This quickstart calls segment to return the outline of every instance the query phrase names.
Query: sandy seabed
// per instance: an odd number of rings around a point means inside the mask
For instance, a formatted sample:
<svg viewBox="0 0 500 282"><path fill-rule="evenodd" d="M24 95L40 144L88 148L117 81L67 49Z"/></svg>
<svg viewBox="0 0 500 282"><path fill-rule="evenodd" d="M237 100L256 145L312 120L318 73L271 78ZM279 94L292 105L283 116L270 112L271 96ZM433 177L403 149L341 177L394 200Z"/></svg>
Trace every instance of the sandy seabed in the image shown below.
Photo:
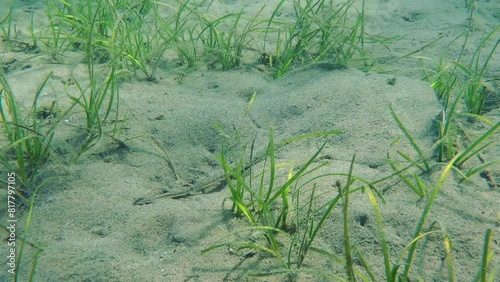
<svg viewBox="0 0 500 282"><path fill-rule="evenodd" d="M434 1L409 1L373 0L365 4L367 33L402 37L388 46L373 43L366 46L378 61L376 68L383 71L364 73L350 66L340 69L319 64L299 67L276 80L252 67L223 72L200 67L179 79L180 69L159 69L157 83L137 79L120 85L121 112L126 114L121 137L125 142L119 147L112 139L103 137L99 144L73 164L64 161L79 141L84 120L83 112L71 111L53 143L57 162L51 162L42 173L43 177L64 176L44 187L37 197L30 225L29 240L43 246L33 281L287 281L284 275L257 277L248 274L277 271L283 267L266 253L248 250L239 253L224 247L201 255L201 251L211 245L232 240L261 240L242 230L250 226L244 219L236 219L231 212L226 189L200 194L190 192L224 175L216 157L225 138L213 128L216 123L231 136L236 128L244 142L250 142L256 135L256 152L262 152L267 146L269 127L273 127L275 141L317 131L342 130L342 134L330 137L320 156L330 162L316 173L347 173L352 156L356 154L354 174L369 180L381 178L393 172L386 159L391 142L399 136L402 140L390 151L414 152L389 111L390 104L419 145L431 156L436 138L435 121L442 108L429 84L423 81L416 56L438 59L447 44L467 27L467 11L462 0ZM500 254L499 235L500 189L478 175L461 184L450 175L444 184L427 221L446 230L451 239L456 280L471 281L479 269L485 230L493 229L492 253ZM378 186L385 200L380 206L391 258L395 259L411 239L425 204L405 184L394 179ZM51 64L47 58L40 57L6 75L22 109L30 109L33 93L48 72L55 72L40 102L48 104L58 99L61 109L70 104L64 92L64 83L72 73L85 78L85 66L76 64ZM383 260L372 207L366 194L357 193L351 198L350 209L351 243L358 248L378 278L384 277ZM422 241L413 266L413 275L428 281L444 281L447 270L442 235L439 231ZM343 257L342 210L336 207L322 229L313 245ZM277 162L293 161L300 167L319 149L321 141L308 138L277 151ZM500 24L500 1L478 1L476 25L478 30L490 31ZM329 258L310 252L302 268L340 275L345 271L344 266ZM242 7L253 15L268 1L214 1L214 6L237 12ZM333 177L316 180L317 195L322 195L317 205L336 196L335 181L342 179ZM138 204L137 199L152 196L158 191L187 191L187 196L176 199L164 197ZM42 2L20 1L18 18L28 8L43 13ZM154 137L167 150L180 178L173 173L162 152L150 137ZM488 161L499 159L498 141L482 153ZM26 278L34 250L27 248L20 277ZM491 77L499 77L500 61L497 53L489 67ZM299 274L298 281L330 281L322 275ZM422 177L429 186L437 181L441 166L436 165L436 172ZM0 45L2 61L23 57L18 53L8 52ZM488 168L493 180L500 183L499 166ZM440 37L438 41L412 56L397 60ZM468 132L481 132L479 125L463 123ZM498 108L485 115L496 123L499 119ZM3 261L7 262L8 245L5 240L1 247ZM8 281L12 276L1 268L0 281ZM450 48L450 57L461 48L461 40ZM245 113L253 92L256 96L250 111ZM25 220L26 212L21 212L18 227ZM476 46L480 39L473 37L469 46ZM290 15L291 8L284 5L284 16ZM6 213L1 212L1 223L7 222ZM497 257L492 267L500 268ZM2 200L7 194L2 190Z"/></svg>

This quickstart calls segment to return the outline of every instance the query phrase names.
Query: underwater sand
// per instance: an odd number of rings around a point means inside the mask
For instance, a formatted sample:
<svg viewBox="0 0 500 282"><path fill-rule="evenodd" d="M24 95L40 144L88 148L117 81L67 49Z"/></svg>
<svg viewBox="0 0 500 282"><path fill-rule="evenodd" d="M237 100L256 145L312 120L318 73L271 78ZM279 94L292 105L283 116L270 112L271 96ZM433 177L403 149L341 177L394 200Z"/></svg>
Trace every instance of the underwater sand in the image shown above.
<svg viewBox="0 0 500 282"><path fill-rule="evenodd" d="M286 281L283 276L247 277L247 274L282 269L277 261L262 252L244 251L239 253L223 248L201 255L202 250L213 244L234 240L249 240L251 235L237 231L250 226L244 219L235 219L230 210L227 189L179 198L157 198L146 204L133 204L138 198L151 196L160 191L192 191L224 175L216 157L224 138L212 127L215 122L227 133L239 132L247 143L256 135L256 151L260 152L266 149L269 126L273 128L276 141L316 131L341 130L345 133L330 138L322 154L330 162L320 172L347 173L352 155L356 154L354 174L370 180L380 178L393 172L385 158L391 142L399 136L402 140L393 148L412 154L413 150L391 115L390 104L416 140L429 154L436 138L434 126L441 108L431 87L422 80L417 60L413 57L392 61L422 47L439 37L443 38L416 55L438 58L446 45L466 27L467 12L463 0L436 1L393 1L375 0L366 2L367 33L404 37L388 46L368 44L367 49L383 64L377 65L389 74L364 73L354 68L338 69L315 65L297 68L276 80L252 67L225 72L208 70L203 66L179 80L179 69L159 69L157 83L138 80L123 83L120 88L121 110L126 116L121 137L126 146L118 146L109 138L103 137L99 144L80 158L76 164L51 163L44 173L47 177L63 174L63 179L48 185L38 194L30 226L29 240L45 246L38 260L34 281ZM500 230L493 207L500 213L499 187L492 189L485 179L477 175L460 186L451 176L447 179L429 217L427 226L435 221L449 232L452 242L457 281L470 281L479 269L484 233L488 227L495 233L490 249L498 255L494 263L499 268ZM391 255L394 259L409 242L424 205L408 187L395 179L380 186L386 202L381 208ZM62 83L72 72L85 78L85 66L76 64L51 64L42 57L29 62L30 68L19 69L6 76L23 109L30 107L35 89L48 71L55 71L41 103L60 100L60 108L68 106ZM359 248L379 279L384 275L383 262L371 205L366 195L360 193L350 199L351 242ZM426 281L441 281L447 272L440 233L422 242L412 270ZM338 255L343 255L341 210L337 208L331 214L314 245ZM277 152L278 162L293 160L297 165L303 164L317 151L322 142L310 139L293 144ZM479 1L477 26L487 31L499 24L500 1ZM78 144L79 130L75 127L61 125L54 146L60 159L65 160L70 147ZM304 268L341 273L345 270L333 260L311 253L304 263ZM230 11L237 11L242 7L252 15L268 1L226 1L225 7ZM336 196L334 185L337 178L323 178L316 182L319 191L329 198ZM181 178L177 180L162 153L149 136L154 136L166 149ZM67 125L84 126L83 113L75 111L68 115ZM488 160L498 159L500 150L498 142L484 154ZM329 281L319 275L301 274L298 281ZM27 250L21 277L26 277L32 250ZM500 65L497 55L488 68L498 77ZM498 184L500 180L499 166L489 168ZM437 171L423 178L434 184L439 175ZM2 60L24 56L2 51ZM244 114L253 93L257 96L249 113ZM22 1L20 9L41 4ZM499 116L496 109L487 117L498 122ZM11 276L2 270L0 281L8 281ZM7 246L4 240L1 249L4 260ZM1 213L1 223L6 222L6 214ZM453 49L459 51L461 44L459 40ZM215 0L213 9L223 5Z"/></svg>

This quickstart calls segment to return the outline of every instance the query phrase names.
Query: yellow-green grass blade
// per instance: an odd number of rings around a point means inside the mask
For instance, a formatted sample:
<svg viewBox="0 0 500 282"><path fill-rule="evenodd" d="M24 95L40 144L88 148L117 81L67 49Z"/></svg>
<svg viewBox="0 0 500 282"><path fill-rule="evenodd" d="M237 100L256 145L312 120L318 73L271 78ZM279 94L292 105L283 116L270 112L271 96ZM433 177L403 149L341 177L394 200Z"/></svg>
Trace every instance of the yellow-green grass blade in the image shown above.
<svg viewBox="0 0 500 282"><path fill-rule="evenodd" d="M426 158L423 153L422 149L418 145L412 136L403 124L395 112L391 103L390 108L390 110L393 117L400 128L403 132L404 134L410 142L411 145L417 153L423 162L427 170L427 171L431 171L430 166Z"/></svg>

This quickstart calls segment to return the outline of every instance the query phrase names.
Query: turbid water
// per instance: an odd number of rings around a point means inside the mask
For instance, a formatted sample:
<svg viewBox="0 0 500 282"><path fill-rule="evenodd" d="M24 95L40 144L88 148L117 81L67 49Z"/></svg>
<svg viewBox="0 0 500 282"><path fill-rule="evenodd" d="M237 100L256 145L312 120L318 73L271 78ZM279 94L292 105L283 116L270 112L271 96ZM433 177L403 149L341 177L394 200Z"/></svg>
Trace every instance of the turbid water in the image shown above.
<svg viewBox="0 0 500 282"><path fill-rule="evenodd" d="M43 188L37 196L29 229L28 241L44 249L38 258L33 281L287 281L286 275L254 276L250 274L280 271L284 268L269 254L253 250L236 251L230 247L220 248L202 255L201 251L211 245L234 240L262 242L262 236L246 229L250 226L244 218L236 219L230 209L229 192L225 184L223 171L216 158L226 137L234 137L238 132L243 143L250 144L255 136L255 152L263 152L267 147L269 127L273 128L276 141L312 132L340 130L344 133L327 138L301 140L276 152L278 163L293 162L297 170L328 140L316 165L327 160L327 164L303 181L321 173L347 173L352 157L356 154L354 174L368 180L379 179L394 172L387 160L388 149L396 159L397 150L416 158L415 152L391 114L390 105L427 156L435 155L436 123L442 107L428 81L422 81L421 58L429 68L442 54L448 48L447 58L457 58L464 40L452 41L467 28L469 15L463 1L409 1L376 0L365 3L366 33L395 39L390 43L365 42L365 46L374 62L372 69L366 73L357 69L358 62L343 68L322 64L295 67L292 71L275 80L250 58L239 68L224 72L210 69L202 62L193 70L176 64L167 52L165 62L158 70L156 83L136 78L120 83L121 144L107 136L74 163L68 162L81 135L81 127L86 125L82 111L72 110L61 124L52 146L54 160L42 171L41 178L63 177ZM446 252L443 243L442 229L449 233L456 280L471 281L480 267L485 229L493 229L492 252L499 254L500 173L497 165L459 185L459 176L450 174L445 182L427 220L425 231L434 223L434 233L422 240L412 270L413 279L421 278L425 281L444 281L447 275ZM0 44L1 61L6 67L13 59L21 63L6 76L23 111L29 110L34 92L48 72L54 72L39 102L47 106L57 99L61 111L71 104L64 91L77 94L75 85L64 88L71 72L85 84L86 65L69 55L56 65L45 55L23 62L30 54L10 50ZM376 187L383 195L386 203L379 202L392 264L410 241L425 203L402 182L395 178ZM350 208L351 245L356 246L379 279L384 277L383 259L372 206L366 194L358 193L351 197ZM314 241L314 247L344 257L342 208L336 207ZM499 26L499 1L478 1L475 17L476 36L471 37L466 53L470 55L485 33ZM273 7L266 1L212 1L210 9L214 14L243 9L251 16L267 4L260 17L270 17ZM310 251L301 269L343 276L345 266L332 258ZM43 3L22 1L14 11L20 27L28 25L30 13L35 12L37 23L43 26ZM317 208L337 195L335 182L346 178L336 177L316 179ZM23 282L27 279L35 249L27 246L20 269ZM464 120L460 123L472 140L488 127ZM498 141L481 154L485 162L498 160L500 151ZM433 173L420 175L429 188L435 184L443 165L435 164ZM499 78L500 62L496 53L488 68L488 78ZM312 273L302 273L296 278L300 281L331 281L327 277ZM25 206L18 211L18 237L27 212ZM294 11L287 0L279 17L291 17ZM4 239L1 248L4 267L8 261L9 247ZM498 108L494 108L484 116L494 122L499 121ZM0 281L9 281L13 276L2 266ZM473 158L463 170L481 164L479 158ZM279 179L285 180L288 167L278 170ZM312 186L304 186L304 199L310 196ZM280 243L287 250L289 241L285 235ZM6 213L2 211L0 223L7 225ZM216 123L226 135L214 129ZM249 109L248 104L255 92L255 98ZM497 257L491 267L499 267ZM258 48L260 42L253 42L252 48ZM392 148L395 138L402 139ZM6 191L2 189L2 199L6 199ZM360 1L354 7L360 9Z"/></svg>

